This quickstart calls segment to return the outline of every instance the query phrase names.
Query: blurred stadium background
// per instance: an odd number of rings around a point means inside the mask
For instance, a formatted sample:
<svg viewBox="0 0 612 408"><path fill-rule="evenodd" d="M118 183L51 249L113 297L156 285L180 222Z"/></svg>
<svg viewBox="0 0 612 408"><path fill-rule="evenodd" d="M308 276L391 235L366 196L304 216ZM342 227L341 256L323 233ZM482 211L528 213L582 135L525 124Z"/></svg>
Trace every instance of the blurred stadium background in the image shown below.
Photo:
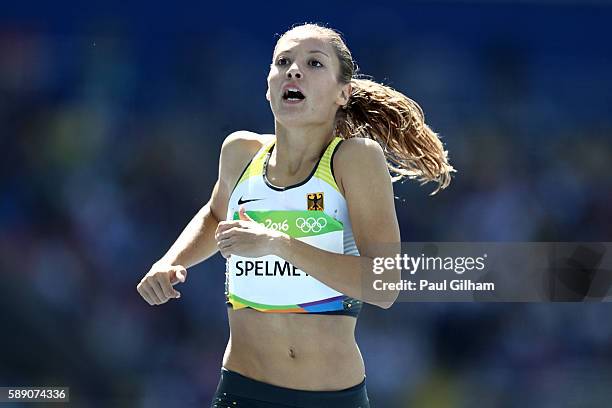
<svg viewBox="0 0 612 408"><path fill-rule="evenodd" d="M66 3L3 4L0 10L0 288L0 386L71 386L71 407L206 407L217 384L223 351L229 334L223 295L224 259L219 255L191 269L180 300L152 308L137 294L136 285L152 263L163 254L195 212L208 200L216 175L220 145L227 134L242 129L273 133L273 117L264 96L275 36L296 22L323 22L342 31L362 71L418 100L431 127L442 135L458 173L450 188L431 198L432 185L396 184L397 206L403 241L612 241L612 48L612 7L604 1L463 1L377 2L189 3L155 4L106 2L101 6ZM388 311L365 305L356 333L366 363L368 387L373 407L607 407L612 399L612 321L608 304L532 304L398 303Z"/></svg>

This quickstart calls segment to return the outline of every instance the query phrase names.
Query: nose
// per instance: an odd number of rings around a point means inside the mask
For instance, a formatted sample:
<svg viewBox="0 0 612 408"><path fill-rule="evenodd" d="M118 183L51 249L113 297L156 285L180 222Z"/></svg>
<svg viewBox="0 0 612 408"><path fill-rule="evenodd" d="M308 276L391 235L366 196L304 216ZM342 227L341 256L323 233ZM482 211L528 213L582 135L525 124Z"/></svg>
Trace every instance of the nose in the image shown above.
<svg viewBox="0 0 612 408"><path fill-rule="evenodd" d="M287 77L290 78L294 77L297 78L301 78L302 75L297 64L298 63L293 63L289 69L287 71Z"/></svg>

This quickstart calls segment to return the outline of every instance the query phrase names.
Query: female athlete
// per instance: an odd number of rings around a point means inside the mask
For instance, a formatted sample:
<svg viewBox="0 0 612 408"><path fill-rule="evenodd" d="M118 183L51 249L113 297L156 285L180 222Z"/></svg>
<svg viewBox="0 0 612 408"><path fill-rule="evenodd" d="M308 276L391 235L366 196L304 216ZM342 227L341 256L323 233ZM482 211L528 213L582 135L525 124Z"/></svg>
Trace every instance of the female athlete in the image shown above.
<svg viewBox="0 0 612 408"><path fill-rule="evenodd" d="M363 361L354 336L357 317L364 301L388 309L399 293L389 291L369 300L363 295L364 271L372 271L373 257L384 256L380 243L399 249L400 235L394 206L392 182L405 176L439 183L432 195L449 184L453 170L439 137L424 123L423 113L417 103L391 88L356 76L353 58L338 31L311 23L292 27L277 40L269 73L266 97L275 118L275 135L238 131L228 136L221 147L219 173L209 201L193 218L166 254L155 263L136 288L149 305L159 305L181 295L172 286L186 280L186 269L201 262L219 251L226 259L226 294L230 336L222 362L221 377L211 407L304 407L369 408ZM399 271L394 271L391 280L400 280Z"/></svg>

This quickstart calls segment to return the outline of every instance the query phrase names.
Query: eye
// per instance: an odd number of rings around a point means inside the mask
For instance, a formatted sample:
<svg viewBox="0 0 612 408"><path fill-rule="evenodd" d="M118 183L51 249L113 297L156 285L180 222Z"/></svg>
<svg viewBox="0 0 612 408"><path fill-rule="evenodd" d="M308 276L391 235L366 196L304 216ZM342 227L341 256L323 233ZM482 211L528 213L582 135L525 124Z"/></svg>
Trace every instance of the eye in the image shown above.
<svg viewBox="0 0 612 408"><path fill-rule="evenodd" d="M320 61L314 59L310 61L310 65L316 67L323 67L322 63L320 63Z"/></svg>
<svg viewBox="0 0 612 408"><path fill-rule="evenodd" d="M281 57L277 59L277 65L286 65L287 61L287 59L283 57Z"/></svg>

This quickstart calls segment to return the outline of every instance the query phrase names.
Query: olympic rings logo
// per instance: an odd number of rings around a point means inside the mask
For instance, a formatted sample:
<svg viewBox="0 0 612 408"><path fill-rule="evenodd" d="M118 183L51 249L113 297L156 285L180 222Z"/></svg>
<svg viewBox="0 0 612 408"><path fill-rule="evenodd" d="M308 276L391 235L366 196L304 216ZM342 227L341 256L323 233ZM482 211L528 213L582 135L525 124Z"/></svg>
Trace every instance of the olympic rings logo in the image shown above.
<svg viewBox="0 0 612 408"><path fill-rule="evenodd" d="M304 233L312 232L316 233L320 232L324 228L325 228L327 224L327 220L322 217L316 218L312 217L304 218L301 217L296 219L296 227L300 229Z"/></svg>

